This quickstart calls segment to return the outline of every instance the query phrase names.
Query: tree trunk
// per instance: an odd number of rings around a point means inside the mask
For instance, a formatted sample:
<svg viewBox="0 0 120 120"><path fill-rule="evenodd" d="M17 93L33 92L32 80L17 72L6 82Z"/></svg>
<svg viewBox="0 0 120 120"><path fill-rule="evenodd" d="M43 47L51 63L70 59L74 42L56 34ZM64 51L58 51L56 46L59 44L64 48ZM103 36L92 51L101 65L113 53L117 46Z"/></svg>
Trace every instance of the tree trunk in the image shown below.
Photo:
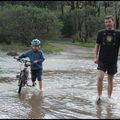
<svg viewBox="0 0 120 120"><path fill-rule="evenodd" d="M71 1L71 10L74 10L75 8L75 1Z"/></svg>
<svg viewBox="0 0 120 120"><path fill-rule="evenodd" d="M85 35L84 38L86 43L87 41L88 35L87 26L87 22L86 21L87 17L87 13L86 9L87 9L85 4L85 22L84 20L85 28Z"/></svg>
<svg viewBox="0 0 120 120"><path fill-rule="evenodd" d="M104 1L104 5L105 15L107 14L107 5L106 1Z"/></svg>
<svg viewBox="0 0 120 120"><path fill-rule="evenodd" d="M117 19L115 19L116 25L116 29L119 29L119 18L116 14L115 18Z"/></svg>
<svg viewBox="0 0 120 120"><path fill-rule="evenodd" d="M61 3L61 12L63 18L64 12L64 5L65 4Z"/></svg>
<svg viewBox="0 0 120 120"><path fill-rule="evenodd" d="M76 1L76 8L79 8L79 1Z"/></svg>
<svg viewBox="0 0 120 120"><path fill-rule="evenodd" d="M115 28L118 29L119 27L119 14L118 9L119 11L118 2L114 2L114 8L115 20Z"/></svg>
<svg viewBox="0 0 120 120"><path fill-rule="evenodd" d="M98 5L98 17L100 17L100 5Z"/></svg>

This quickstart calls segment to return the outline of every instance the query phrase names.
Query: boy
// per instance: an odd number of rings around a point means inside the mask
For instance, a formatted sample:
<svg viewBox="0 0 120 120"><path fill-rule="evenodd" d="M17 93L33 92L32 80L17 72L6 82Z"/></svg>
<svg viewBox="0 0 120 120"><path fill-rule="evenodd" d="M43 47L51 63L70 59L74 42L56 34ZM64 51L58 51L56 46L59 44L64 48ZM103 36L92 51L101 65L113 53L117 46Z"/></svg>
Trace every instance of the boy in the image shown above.
<svg viewBox="0 0 120 120"><path fill-rule="evenodd" d="M39 50L41 42L39 42L41 41L37 39L33 39L31 42L31 47L33 48L27 51L21 55L19 56L18 60L22 58L24 58L29 57L31 64L31 70L32 84L33 82L32 86L35 86L36 82L35 84L36 79L38 79L39 83L40 90L42 90L42 77L43 65L42 64L45 59L42 51L40 50Z"/></svg>

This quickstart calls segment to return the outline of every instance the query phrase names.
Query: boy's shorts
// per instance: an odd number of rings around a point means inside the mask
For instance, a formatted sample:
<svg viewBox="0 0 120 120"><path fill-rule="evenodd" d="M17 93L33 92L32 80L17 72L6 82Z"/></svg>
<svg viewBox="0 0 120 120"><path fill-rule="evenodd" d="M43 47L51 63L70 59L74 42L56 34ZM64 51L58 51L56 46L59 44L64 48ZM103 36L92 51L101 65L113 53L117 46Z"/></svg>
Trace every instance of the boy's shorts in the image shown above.
<svg viewBox="0 0 120 120"><path fill-rule="evenodd" d="M98 65L97 69L100 70L101 70L105 72L107 71L108 76L109 75L113 75L117 73L117 63L112 64L108 64L106 63L100 62Z"/></svg>
<svg viewBox="0 0 120 120"><path fill-rule="evenodd" d="M39 70L31 70L31 73L32 81L36 81L36 79L39 81L43 80L42 79L42 69L37 69Z"/></svg>

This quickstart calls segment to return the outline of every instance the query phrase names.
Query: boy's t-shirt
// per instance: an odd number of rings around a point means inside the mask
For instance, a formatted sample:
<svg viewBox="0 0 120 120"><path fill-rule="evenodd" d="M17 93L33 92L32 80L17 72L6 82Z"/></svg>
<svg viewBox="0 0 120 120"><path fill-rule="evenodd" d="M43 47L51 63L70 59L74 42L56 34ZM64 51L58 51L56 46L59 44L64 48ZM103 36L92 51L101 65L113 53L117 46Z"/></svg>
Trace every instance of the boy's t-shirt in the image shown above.
<svg viewBox="0 0 120 120"><path fill-rule="evenodd" d="M23 58L29 57L31 64L31 70L36 70L44 68L43 67L42 62L45 60L44 55L42 51L43 50L36 51L35 53L32 49L30 50L29 50L19 56L20 59ZM37 63L33 63L33 61L34 61L36 60L39 62Z"/></svg>

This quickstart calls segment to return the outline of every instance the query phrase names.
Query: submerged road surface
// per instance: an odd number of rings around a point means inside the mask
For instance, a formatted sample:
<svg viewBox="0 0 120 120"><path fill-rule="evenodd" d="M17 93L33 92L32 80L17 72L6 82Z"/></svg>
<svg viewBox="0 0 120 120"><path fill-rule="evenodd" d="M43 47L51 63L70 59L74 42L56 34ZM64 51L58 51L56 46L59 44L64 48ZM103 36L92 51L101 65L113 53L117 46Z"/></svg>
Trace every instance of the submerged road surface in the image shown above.
<svg viewBox="0 0 120 120"><path fill-rule="evenodd" d="M120 108L120 63L118 60L118 68L119 66L118 73L115 75L114 82L112 100L108 102L107 95L107 81L106 74L103 83L103 98L102 96L103 101L101 105L96 105L95 101L97 96L97 88L96 86L97 82L96 77L97 79L97 66L93 62L93 48L89 48L71 45L65 45L59 43L58 46L64 49L62 52L55 54L45 55L46 59L43 64L44 68L43 75L44 90L40 92L38 85L38 83L36 87L24 87L19 96L17 92L18 90L18 82L16 78L16 74L20 69L20 63L15 60L11 57L6 55L5 53L0 52L0 107L1 105L0 113L0 118L3 119L7 118L12 119L27 119L31 118L36 119L94 119L107 119L120 118L119 110Z"/></svg>

